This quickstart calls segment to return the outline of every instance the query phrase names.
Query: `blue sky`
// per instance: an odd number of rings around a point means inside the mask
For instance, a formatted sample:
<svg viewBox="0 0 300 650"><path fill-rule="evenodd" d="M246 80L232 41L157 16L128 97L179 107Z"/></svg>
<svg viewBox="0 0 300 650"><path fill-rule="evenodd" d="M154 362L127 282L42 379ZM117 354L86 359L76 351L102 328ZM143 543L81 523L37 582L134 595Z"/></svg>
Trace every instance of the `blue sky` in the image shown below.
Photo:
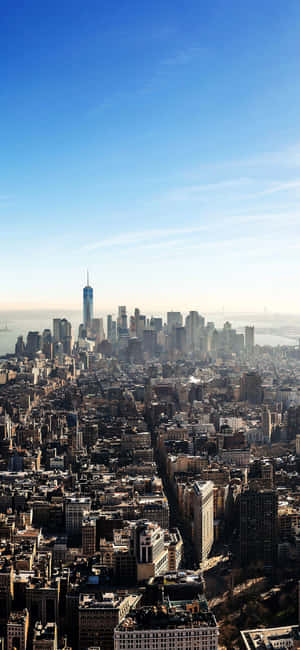
<svg viewBox="0 0 300 650"><path fill-rule="evenodd" d="M31 0L25 2L1 1L0 42L0 133L1 307L80 306L85 269L89 267L99 313L125 303L150 311L169 308L244 311L268 309L283 312L300 312L298 297L300 281L300 168L299 1L247 0L136 2L63 0L43 3Z"/></svg>

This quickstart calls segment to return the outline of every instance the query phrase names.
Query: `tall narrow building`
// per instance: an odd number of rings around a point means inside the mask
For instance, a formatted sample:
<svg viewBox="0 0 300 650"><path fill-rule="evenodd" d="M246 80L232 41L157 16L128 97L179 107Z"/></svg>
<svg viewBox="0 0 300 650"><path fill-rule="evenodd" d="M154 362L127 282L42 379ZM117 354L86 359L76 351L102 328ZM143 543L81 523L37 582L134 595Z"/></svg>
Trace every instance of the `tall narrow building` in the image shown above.
<svg viewBox="0 0 300 650"><path fill-rule="evenodd" d="M93 317L93 288L89 284L89 274L87 271L87 285L83 289L83 321L85 328L90 328Z"/></svg>
<svg viewBox="0 0 300 650"><path fill-rule="evenodd" d="M254 326L246 326L245 329L245 346L247 354L253 354L254 348Z"/></svg>
<svg viewBox="0 0 300 650"><path fill-rule="evenodd" d="M278 497L275 489L264 489L252 487L245 487L240 496L240 559L243 566L260 561L264 563L264 568L268 570L272 570L276 564L277 556L277 529Z"/></svg>
<svg viewBox="0 0 300 650"><path fill-rule="evenodd" d="M214 529L213 525L214 521L213 485L212 481L199 481L194 482L193 491L193 507L194 515L193 528L194 544L197 558L200 563L207 559L212 547L214 540Z"/></svg>

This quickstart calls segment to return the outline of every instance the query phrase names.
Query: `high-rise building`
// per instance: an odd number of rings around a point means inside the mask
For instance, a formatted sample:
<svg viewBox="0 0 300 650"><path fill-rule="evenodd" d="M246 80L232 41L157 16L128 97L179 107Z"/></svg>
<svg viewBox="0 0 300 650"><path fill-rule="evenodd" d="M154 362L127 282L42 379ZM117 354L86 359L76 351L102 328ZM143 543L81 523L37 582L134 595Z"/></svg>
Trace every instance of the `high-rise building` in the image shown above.
<svg viewBox="0 0 300 650"><path fill-rule="evenodd" d="M206 560L211 550L214 539L214 494L213 490L214 486L212 481L197 481L194 483L193 496L194 526L194 544L198 561L202 562Z"/></svg>
<svg viewBox="0 0 300 650"><path fill-rule="evenodd" d="M90 329L93 316L93 288L89 284L89 275L87 272L87 285L83 289L83 323L86 329Z"/></svg>
<svg viewBox="0 0 300 650"><path fill-rule="evenodd" d="M246 326L245 329L245 346L247 354L253 354L254 348L254 326Z"/></svg>
<svg viewBox="0 0 300 650"><path fill-rule="evenodd" d="M69 356L71 355L72 349L72 327L70 322L65 318L54 318L53 321L53 336L54 350L54 354L58 354L58 350L59 351ZM58 345L61 343L62 347Z"/></svg>
<svg viewBox="0 0 300 650"><path fill-rule="evenodd" d="M126 306L119 306L118 309L118 330L127 330L128 328L127 313Z"/></svg>
<svg viewBox="0 0 300 650"><path fill-rule="evenodd" d="M190 311L187 317L185 322L186 328L187 346L189 351L194 352L200 345L200 334L204 327L205 323L205 319L196 311Z"/></svg>
<svg viewBox="0 0 300 650"><path fill-rule="evenodd" d="M42 344L42 339L40 333L37 331L30 331L27 336L26 353L29 357L33 358L36 354L37 352L41 350Z"/></svg>
<svg viewBox="0 0 300 650"><path fill-rule="evenodd" d="M7 650L13 650L17 648L19 650L26 650L27 644L28 633L29 623L29 614L27 609L20 612L11 612L7 624Z"/></svg>
<svg viewBox="0 0 300 650"><path fill-rule="evenodd" d="M51 359L52 357L52 337L51 330L49 329L44 329L42 335L42 350L46 357L46 358Z"/></svg>
<svg viewBox="0 0 300 650"><path fill-rule="evenodd" d="M271 438L272 426L271 418L271 414L269 408L265 405L262 409L261 419L262 423L262 428L266 441L269 442Z"/></svg>
<svg viewBox="0 0 300 650"><path fill-rule="evenodd" d="M102 600L96 599L94 595L82 595L79 604L79 650L88 650L88 648L101 648L101 650L113 650L114 646L114 629L125 617L129 613L131 608L137 605L141 597L132 595L121 598L112 593L103 593Z"/></svg>
<svg viewBox="0 0 300 650"><path fill-rule="evenodd" d="M173 328L177 327L181 327L183 323L182 315L180 312L170 311L172 312L167 312L167 326L168 334L172 333Z"/></svg>
<svg viewBox="0 0 300 650"><path fill-rule="evenodd" d="M0 567L0 623L1 625L5 624L7 620L10 613L14 596L13 568L12 566L6 563Z"/></svg>
<svg viewBox="0 0 300 650"><path fill-rule="evenodd" d="M89 514L91 507L91 499L88 497L69 497L66 502L65 507L65 515L66 531L71 534L76 534L81 533L82 527L82 522L85 514Z"/></svg>
<svg viewBox="0 0 300 650"><path fill-rule="evenodd" d="M156 352L157 342L157 334L155 330L149 329L144 329L142 333L143 347L145 353L152 357L154 356Z"/></svg>
<svg viewBox="0 0 300 650"><path fill-rule="evenodd" d="M53 342L56 343L60 341L60 325L61 319L59 318L54 318L53 321Z"/></svg>
<svg viewBox="0 0 300 650"><path fill-rule="evenodd" d="M33 640L33 650L57 650L57 627L56 623L52 622L47 622L44 627L40 622L37 622L34 627Z"/></svg>
<svg viewBox="0 0 300 650"><path fill-rule="evenodd" d="M288 441L295 440L296 436L300 431L300 405L296 406L290 406L287 411L285 415L286 415L286 433Z"/></svg>
<svg viewBox="0 0 300 650"><path fill-rule="evenodd" d="M23 338L23 336L19 336L17 339L17 341L15 347L15 353L17 357L23 357L25 354L25 346Z"/></svg>
<svg viewBox="0 0 300 650"><path fill-rule="evenodd" d="M87 557L93 555L96 550L96 521L92 519L90 519L83 521L82 528L82 549L83 555Z"/></svg>
<svg viewBox="0 0 300 650"><path fill-rule="evenodd" d="M113 345L116 344L117 340L117 322L113 320L112 322L111 329L111 342Z"/></svg>
<svg viewBox="0 0 300 650"><path fill-rule="evenodd" d="M56 578L49 580L42 578L38 581L33 579L27 582L25 590L25 598L26 606L29 612L30 620L30 624L40 621L44 626L49 622L58 622L59 612L60 586L60 579Z"/></svg>
<svg viewBox="0 0 300 650"><path fill-rule="evenodd" d="M256 372L249 372L243 374L240 380L240 397L241 401L247 401L251 404L260 404L263 398L263 394L261 378Z"/></svg>
<svg viewBox="0 0 300 650"><path fill-rule="evenodd" d="M215 617L208 607L206 600L199 597L192 600L179 600L173 601L168 598L152 607L147 607L134 610L117 626L114 634L115 644L115 650L189 650L193 649L202 650L218 650L218 629Z"/></svg>
<svg viewBox="0 0 300 650"><path fill-rule="evenodd" d="M108 341L112 342L112 316L110 313L107 317L107 337Z"/></svg>
<svg viewBox="0 0 300 650"><path fill-rule="evenodd" d="M158 524L144 520L140 520L135 526L133 532L133 541L134 551L137 562L137 578L139 582L165 573L168 569L168 550L165 546L164 530L160 528Z"/></svg>
<svg viewBox="0 0 300 650"><path fill-rule="evenodd" d="M184 327L176 327L174 332L175 336L175 342L174 342L176 350L182 353L185 353L186 349L186 328Z"/></svg>
<svg viewBox="0 0 300 650"><path fill-rule="evenodd" d="M265 569L270 570L276 565L277 557L277 526L278 498L276 490L257 488L253 486L244 488L240 496L240 554L241 564L245 566L253 562L263 562Z"/></svg>
<svg viewBox="0 0 300 650"><path fill-rule="evenodd" d="M163 321L161 317L154 317L152 316L150 320L150 325L151 329L154 329L157 333L162 331L163 327Z"/></svg>

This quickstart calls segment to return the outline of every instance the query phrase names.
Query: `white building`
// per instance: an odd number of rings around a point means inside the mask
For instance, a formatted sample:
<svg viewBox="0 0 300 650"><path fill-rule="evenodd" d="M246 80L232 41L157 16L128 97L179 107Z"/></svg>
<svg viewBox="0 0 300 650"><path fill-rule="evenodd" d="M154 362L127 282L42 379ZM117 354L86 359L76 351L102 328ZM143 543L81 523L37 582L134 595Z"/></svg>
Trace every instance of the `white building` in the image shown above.
<svg viewBox="0 0 300 650"><path fill-rule="evenodd" d="M300 642L300 631L298 625L291 625L293 626L288 626L273 628L261 628L241 631L241 635L245 646L247 650L273 650L297 647Z"/></svg>
<svg viewBox="0 0 300 650"><path fill-rule="evenodd" d="M137 578L139 582L143 581L155 576L162 575L168 571L168 548L165 543L165 532L157 523L146 521L139 521L136 526L134 531L135 541L135 552L137 563Z"/></svg>
<svg viewBox="0 0 300 650"><path fill-rule="evenodd" d="M183 650L188 648L192 650L218 650L218 629L215 617L208 609L206 601L197 600L172 602L167 600L153 608L145 608L132 612L116 627L114 637L114 650Z"/></svg>
<svg viewBox="0 0 300 650"><path fill-rule="evenodd" d="M213 491L214 485L212 481L196 481L194 485L193 502L194 519L193 524L193 532L194 544L198 561L202 562L206 560L211 550L214 539L214 500Z"/></svg>

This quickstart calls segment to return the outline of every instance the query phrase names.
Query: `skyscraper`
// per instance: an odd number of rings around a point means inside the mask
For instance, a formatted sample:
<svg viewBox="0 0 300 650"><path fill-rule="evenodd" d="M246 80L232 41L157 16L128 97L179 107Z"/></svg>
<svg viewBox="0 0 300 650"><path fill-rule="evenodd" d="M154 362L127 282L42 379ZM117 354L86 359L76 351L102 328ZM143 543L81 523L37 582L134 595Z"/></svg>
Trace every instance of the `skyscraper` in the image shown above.
<svg viewBox="0 0 300 650"><path fill-rule="evenodd" d="M112 315L110 314L108 315L107 316L107 338L111 343L112 339Z"/></svg>
<svg viewBox="0 0 300 650"><path fill-rule="evenodd" d="M245 346L247 354L253 354L254 348L254 326L246 326L245 329Z"/></svg>
<svg viewBox="0 0 300 650"><path fill-rule="evenodd" d="M118 329L124 330L127 329L128 326L127 321L127 315L126 306L119 306L118 309Z"/></svg>
<svg viewBox="0 0 300 650"><path fill-rule="evenodd" d="M214 531L213 524L214 520L213 491L213 485L212 481L196 481L193 487L194 517L194 541L197 558L200 563L206 560L211 550L214 539Z"/></svg>
<svg viewBox="0 0 300 650"><path fill-rule="evenodd" d="M277 522L278 500L276 490L251 487L252 488L244 488L240 496L240 558L242 565L246 565L252 562L263 561L265 569L271 569L276 565L277 553Z"/></svg>
<svg viewBox="0 0 300 650"><path fill-rule="evenodd" d="M68 320L64 318L61 319L56 317L53 321L53 333L54 353L56 353L58 349L58 344L62 342L63 348L63 352L68 355L70 355L72 350L72 328L71 324Z"/></svg>
<svg viewBox="0 0 300 650"><path fill-rule="evenodd" d="M93 288L89 284L89 275L87 271L87 285L83 289L83 320L85 328L90 328L93 317Z"/></svg>
<svg viewBox="0 0 300 650"><path fill-rule="evenodd" d="M170 311L172 312L167 312L167 324L168 334L172 333L173 328L177 327L181 327L183 323L182 315L180 312L176 312Z"/></svg>

